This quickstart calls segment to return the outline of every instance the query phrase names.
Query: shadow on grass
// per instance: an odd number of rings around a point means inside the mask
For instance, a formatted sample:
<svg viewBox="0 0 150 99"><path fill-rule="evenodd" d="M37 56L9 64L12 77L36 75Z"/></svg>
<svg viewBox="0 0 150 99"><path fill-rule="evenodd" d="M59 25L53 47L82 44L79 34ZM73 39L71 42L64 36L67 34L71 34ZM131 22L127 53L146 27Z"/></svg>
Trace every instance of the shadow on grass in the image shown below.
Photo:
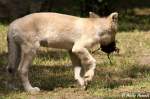
<svg viewBox="0 0 150 99"><path fill-rule="evenodd" d="M72 69L71 67L59 66L47 66L35 65L37 66L33 65L35 66L31 66L29 72L29 79L32 85L35 86L39 87L42 90L51 91L55 89L56 88L66 88L74 86L74 85L76 81L75 81L73 76ZM9 78L6 72L5 67L1 67L0 72L0 76L1 74L0 78L1 82L0 83L0 94L2 94L6 95L13 92L16 92L14 89L9 89L7 85L8 84L7 82ZM20 91L24 91L23 86L22 87L21 82L18 76L14 78L14 80L17 86L17 88L19 88L17 92L19 91L20 93Z"/></svg>
<svg viewBox="0 0 150 99"><path fill-rule="evenodd" d="M129 67L124 69L116 70L115 67L100 67L100 66L96 68L96 72L95 79L92 84L91 87L93 86L99 88L109 88L111 89L116 88L123 85L131 85L135 82L142 81L147 75L150 71L150 66L142 65L131 65L133 66L129 66Z"/></svg>
<svg viewBox="0 0 150 99"><path fill-rule="evenodd" d="M73 77L73 74L72 67L67 67L59 65L55 66L47 66L35 65L31 67L30 68L29 78L30 80L32 85L35 86L39 87L43 90L49 91L53 91L54 89L61 88L66 88L71 87L76 83ZM92 88L96 87L97 89L100 88L109 88L111 89L116 88L123 85L131 85L134 83L132 82L138 81L144 79L145 75L150 72L150 67L144 66L138 66L133 65L135 66L129 66L131 67L120 71L115 70L115 68L111 67L103 67L97 66L95 78L90 86L90 88ZM0 86L0 93L5 94L5 95L10 93L13 92L15 91L11 89L7 89L5 83L7 81L6 72L5 73L4 68L3 66L0 70L1 79ZM18 86L19 88L19 90L23 91L23 87L22 86ZM17 77L16 82L16 83L20 83L19 79Z"/></svg>
<svg viewBox="0 0 150 99"><path fill-rule="evenodd" d="M96 73L93 81L90 86L90 88L94 88L98 89L105 88L109 88L111 89L116 88L123 85L131 85L136 81L143 80L145 77L150 71L150 66L142 65L138 65L126 66L128 67L124 69L118 68L120 69L117 69L113 66L104 66L107 64L97 64L100 66L97 66L96 71ZM29 79L30 79L32 85L35 86L39 87L43 90L50 91L52 91L58 88L66 88L74 86L76 83L73 76L73 71L72 67L66 67L62 65L43 65L34 65L30 67L29 75ZM4 60L6 62L2 63L0 63L0 95L6 95L15 91L15 92L17 91L8 88L7 84L7 80L9 79L8 75L6 73L5 68L7 61L6 60L7 53L3 53L5 54L0 55L0 59ZM24 91L20 81L18 78L20 77L16 78L15 77L15 81L18 86L16 86L20 89L17 92Z"/></svg>
<svg viewBox="0 0 150 99"><path fill-rule="evenodd" d="M48 58L46 59L50 58L54 60L66 59L64 58L68 57L68 55L67 51L65 51L59 50L59 51L52 49L48 49L50 50L43 51L39 50L37 56L39 58Z"/></svg>
<svg viewBox="0 0 150 99"><path fill-rule="evenodd" d="M45 90L54 90L56 88L60 87L62 88L71 87L75 82L73 75L73 72L71 67L59 66L61 65L53 66L42 66L38 65L40 66L32 66L30 73L31 74L30 76L32 79L33 85L38 86L42 89Z"/></svg>
<svg viewBox="0 0 150 99"><path fill-rule="evenodd" d="M43 90L45 90L50 91L55 89L56 88L61 88L72 87L73 85L76 81L74 79L72 69L73 71L72 67L67 67L60 65L55 66L47 65L49 66L43 65L45 66L39 65L34 65L30 67L29 74L29 80L30 80L32 85L35 86L39 87ZM8 81L10 78L7 73L6 71L7 59L7 53L4 53L0 55L0 95L2 94L6 95L10 93L15 91L15 90L8 88ZM41 58L50 58L54 60L59 60L61 58L65 58L67 54L65 53L67 52L58 53L60 52L53 51L41 52L39 51L38 57ZM19 90L23 91L23 86L22 86L19 78L18 76L14 78L14 80L17 86L18 89L19 87Z"/></svg>

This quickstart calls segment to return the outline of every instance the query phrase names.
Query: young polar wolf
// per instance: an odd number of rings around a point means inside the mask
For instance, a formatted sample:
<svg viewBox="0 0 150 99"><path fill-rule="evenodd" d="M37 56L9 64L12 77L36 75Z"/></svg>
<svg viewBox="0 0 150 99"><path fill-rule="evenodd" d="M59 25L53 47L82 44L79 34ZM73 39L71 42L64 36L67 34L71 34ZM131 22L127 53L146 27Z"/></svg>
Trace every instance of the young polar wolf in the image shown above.
<svg viewBox="0 0 150 99"><path fill-rule="evenodd" d="M14 21L9 25L8 36L7 35L8 43L8 50L9 54L8 58L9 60L7 68L8 70L11 74L15 73L16 68L18 68L19 75L20 77L25 90L28 92L36 92L41 90L37 87L32 87L28 78L28 69L36 53L40 46L44 46L54 48L64 49L68 50L70 56L74 67L74 76L81 86L86 86L87 82L91 81L94 75L94 71L96 66L96 62L95 60L91 55L88 50L90 48L96 44L99 44L104 47L109 47L109 45L115 42L115 38L117 27L118 13L115 12L110 14L108 17L100 18L99 16L92 12L89 13L89 18L82 18L63 14L53 13L34 13L18 19ZM87 69L84 72L83 77L81 74L81 70L82 72L85 67Z"/></svg>

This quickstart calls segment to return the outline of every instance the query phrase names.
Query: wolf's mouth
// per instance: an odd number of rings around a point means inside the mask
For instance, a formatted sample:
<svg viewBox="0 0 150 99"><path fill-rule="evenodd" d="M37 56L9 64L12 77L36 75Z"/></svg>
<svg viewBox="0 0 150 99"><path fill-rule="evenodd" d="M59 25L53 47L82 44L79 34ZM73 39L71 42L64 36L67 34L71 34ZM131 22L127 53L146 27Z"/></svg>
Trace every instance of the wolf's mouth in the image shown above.
<svg viewBox="0 0 150 99"><path fill-rule="evenodd" d="M120 53L119 52L119 48L116 47L116 42L113 42L107 45L102 45L100 46L102 51L106 53L107 53L108 58L110 62L111 65L112 63L110 58L110 54L114 52Z"/></svg>
<svg viewBox="0 0 150 99"><path fill-rule="evenodd" d="M100 47L96 50L91 53L94 53L99 50L101 50L106 53L107 53L108 58L110 62L111 65L112 63L110 58L110 54L114 52L117 52L119 54L120 49L116 47L116 42L113 42L108 45L100 45Z"/></svg>
<svg viewBox="0 0 150 99"><path fill-rule="evenodd" d="M102 51L108 54L113 53L111 52L115 52L119 53L119 48L116 47L116 42L113 42L107 45L100 45Z"/></svg>

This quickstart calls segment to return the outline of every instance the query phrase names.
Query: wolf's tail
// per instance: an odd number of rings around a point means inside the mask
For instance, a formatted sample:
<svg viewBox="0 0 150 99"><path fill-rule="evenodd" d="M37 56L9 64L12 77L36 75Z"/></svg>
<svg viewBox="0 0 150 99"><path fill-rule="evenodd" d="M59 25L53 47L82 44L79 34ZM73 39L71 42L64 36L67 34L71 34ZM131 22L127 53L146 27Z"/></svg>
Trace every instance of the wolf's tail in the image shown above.
<svg viewBox="0 0 150 99"><path fill-rule="evenodd" d="M16 72L17 69L16 68L18 67L20 60L20 48L18 44L16 43L14 38L10 32L9 31L7 36L8 50L8 62L7 71L12 74Z"/></svg>

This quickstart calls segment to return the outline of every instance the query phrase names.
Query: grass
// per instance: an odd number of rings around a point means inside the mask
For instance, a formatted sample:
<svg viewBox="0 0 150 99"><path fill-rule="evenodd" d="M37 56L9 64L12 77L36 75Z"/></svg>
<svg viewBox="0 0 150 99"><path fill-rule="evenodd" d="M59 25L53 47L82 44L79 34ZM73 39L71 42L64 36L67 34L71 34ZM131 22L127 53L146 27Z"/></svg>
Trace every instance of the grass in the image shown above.
<svg viewBox="0 0 150 99"><path fill-rule="evenodd" d="M35 95L32 95L25 92L20 84L20 80L16 77L15 82L18 88L17 90L13 90L8 87L8 82L9 78L5 71L5 67L7 63L7 47L6 38L7 24L0 24L0 99L71 99L91 99L93 96L95 99L99 99L99 97L109 98L110 97L132 97L137 98L141 95L146 95L150 97L150 61L149 63L150 57L150 32L146 30L147 31L140 31L135 29L132 31L119 32L117 35L117 39L118 41L117 45L120 49L120 53L118 54L115 53L111 55L112 63L114 64L110 65L110 64L105 53L99 51L93 54L97 61L96 73L92 83L89 85L88 90L84 91L75 86L76 82L73 77L73 69L68 55L66 51L62 50L58 50L45 48L41 48L38 52L37 56L34 60L32 66L30 69L30 73L29 77L32 84L41 88L42 90L41 92Z"/></svg>

